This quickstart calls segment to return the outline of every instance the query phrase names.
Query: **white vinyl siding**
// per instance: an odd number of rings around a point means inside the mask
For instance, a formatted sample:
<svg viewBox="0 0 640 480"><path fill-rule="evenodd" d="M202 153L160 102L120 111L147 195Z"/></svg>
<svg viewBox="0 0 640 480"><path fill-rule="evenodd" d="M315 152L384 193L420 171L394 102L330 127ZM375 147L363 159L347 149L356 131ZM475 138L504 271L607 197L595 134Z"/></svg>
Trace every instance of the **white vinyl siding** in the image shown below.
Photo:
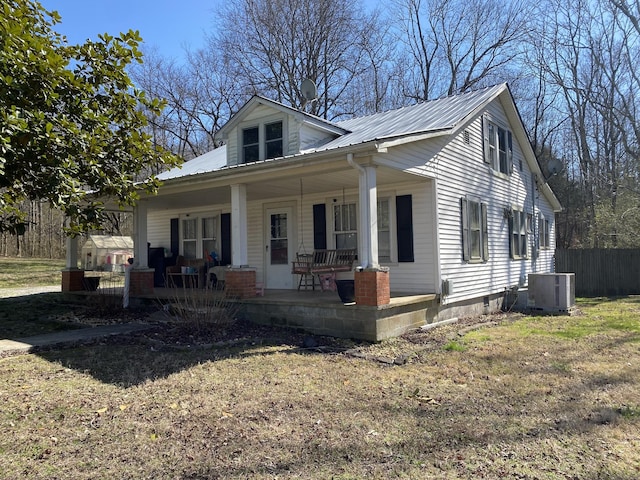
<svg viewBox="0 0 640 480"><path fill-rule="evenodd" d="M451 303L501 293L505 288L526 283L528 273L553 271L553 237L554 221L550 222L550 248L541 251L535 263L532 258L520 260L516 263L511 259L509 221L505 211L515 205L522 206L524 211L534 213L534 220L541 211L548 218L553 218L553 211L540 192L532 190L535 186L519 145L514 136L512 140L512 163L517 166L509 175L491 175L484 160L482 117L489 118L497 124L505 126L510 123L498 101L489 105L485 112L460 129L459 134L452 138L435 139L431 142L436 150L441 147L441 151L428 160L425 168L437 179L438 193L439 246L441 277L452 281L452 293L445 301ZM489 261L481 263L464 262L461 257L462 232L461 228L460 199L464 195L474 196L487 202L487 221ZM533 235L527 235L526 242L529 253L533 248ZM470 131L469 144L465 143L464 130ZM523 169L518 168L522 161Z"/></svg>

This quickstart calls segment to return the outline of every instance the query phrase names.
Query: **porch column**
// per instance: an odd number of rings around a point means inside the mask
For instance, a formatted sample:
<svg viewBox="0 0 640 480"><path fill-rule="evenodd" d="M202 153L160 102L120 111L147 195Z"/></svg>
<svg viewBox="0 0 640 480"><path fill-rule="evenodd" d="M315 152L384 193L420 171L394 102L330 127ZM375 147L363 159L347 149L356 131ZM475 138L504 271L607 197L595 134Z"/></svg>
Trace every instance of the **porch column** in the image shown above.
<svg viewBox="0 0 640 480"><path fill-rule="evenodd" d="M66 236L66 251L65 268L62 272L61 290L64 292L73 291L79 291L83 289L84 270L78 268L78 241L77 237Z"/></svg>
<svg viewBox="0 0 640 480"><path fill-rule="evenodd" d="M377 196L377 189L376 166L360 166L359 171L359 206L362 230L362 235L360 235L360 245L359 254L361 267L369 269L379 267L378 254Z"/></svg>
<svg viewBox="0 0 640 480"><path fill-rule="evenodd" d="M232 255L232 266L238 268L248 265L248 244L247 235L248 231L247 222L247 210L246 185L242 184L231 185L231 223Z"/></svg>
<svg viewBox="0 0 640 480"><path fill-rule="evenodd" d="M66 258L65 269L78 269L78 241L77 237L67 236L66 241Z"/></svg>
<svg viewBox="0 0 640 480"><path fill-rule="evenodd" d="M133 237L134 243L134 267L137 269L148 269L148 256L147 233L147 205L145 201L141 199L135 207L133 211L133 224L134 233Z"/></svg>
<svg viewBox="0 0 640 480"><path fill-rule="evenodd" d="M133 215L134 245L134 263L131 268L127 273L129 276L129 293L132 295L149 295L153 294L154 286L154 269L148 268L147 217L148 207L146 201L142 200L134 207Z"/></svg>

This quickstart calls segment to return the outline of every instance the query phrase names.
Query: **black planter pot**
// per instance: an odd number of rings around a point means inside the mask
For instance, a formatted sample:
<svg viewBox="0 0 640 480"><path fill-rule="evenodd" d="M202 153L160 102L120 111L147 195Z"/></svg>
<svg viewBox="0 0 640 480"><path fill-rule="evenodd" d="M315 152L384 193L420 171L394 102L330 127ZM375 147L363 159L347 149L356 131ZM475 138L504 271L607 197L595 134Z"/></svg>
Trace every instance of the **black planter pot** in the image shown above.
<svg viewBox="0 0 640 480"><path fill-rule="evenodd" d="M99 285L100 279L100 277L84 277L82 281L84 290L91 291L96 291Z"/></svg>
<svg viewBox="0 0 640 480"><path fill-rule="evenodd" d="M351 303L355 301L355 291L354 280L335 280L338 295L343 303Z"/></svg>

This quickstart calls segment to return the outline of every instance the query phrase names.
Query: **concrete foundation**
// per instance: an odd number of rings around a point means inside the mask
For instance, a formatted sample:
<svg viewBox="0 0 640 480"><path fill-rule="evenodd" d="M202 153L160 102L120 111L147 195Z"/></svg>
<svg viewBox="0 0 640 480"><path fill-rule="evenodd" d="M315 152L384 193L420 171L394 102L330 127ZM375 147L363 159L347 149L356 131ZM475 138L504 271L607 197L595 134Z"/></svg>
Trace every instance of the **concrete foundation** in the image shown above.
<svg viewBox="0 0 640 480"><path fill-rule="evenodd" d="M268 296L243 300L240 305L241 315L252 322L296 328L315 334L372 341L379 341L397 336L432 321L437 311L436 295L422 295L393 298L389 304L381 306L366 306L354 304L343 305L337 298L329 298L329 292L317 293L316 302L307 300L301 303L300 298L285 299Z"/></svg>

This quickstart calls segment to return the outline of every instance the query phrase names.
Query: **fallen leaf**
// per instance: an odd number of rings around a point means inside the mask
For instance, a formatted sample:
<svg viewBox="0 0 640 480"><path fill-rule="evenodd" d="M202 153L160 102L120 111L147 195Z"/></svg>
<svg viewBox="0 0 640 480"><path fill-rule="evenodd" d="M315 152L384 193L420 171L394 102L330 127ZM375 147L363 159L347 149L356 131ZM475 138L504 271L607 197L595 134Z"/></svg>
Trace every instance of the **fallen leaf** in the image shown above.
<svg viewBox="0 0 640 480"><path fill-rule="evenodd" d="M96 413L100 414L105 413L108 409L108 407L106 407L96 410Z"/></svg>
<svg viewBox="0 0 640 480"><path fill-rule="evenodd" d="M122 411L126 410L129 406L130 405L123 404L119 406L120 410Z"/></svg>

